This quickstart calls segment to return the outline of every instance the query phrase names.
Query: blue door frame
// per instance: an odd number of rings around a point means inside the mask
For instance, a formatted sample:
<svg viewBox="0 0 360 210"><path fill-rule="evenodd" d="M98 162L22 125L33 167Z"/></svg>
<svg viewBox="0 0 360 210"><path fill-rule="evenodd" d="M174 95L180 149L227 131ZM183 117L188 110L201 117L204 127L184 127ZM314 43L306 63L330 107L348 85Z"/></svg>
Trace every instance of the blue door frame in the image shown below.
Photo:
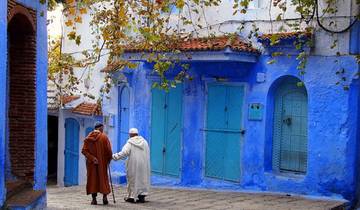
<svg viewBox="0 0 360 210"><path fill-rule="evenodd" d="M239 182L240 180L240 149L242 136L241 135L241 125L243 101L244 90L244 86L226 84L213 83L208 84L207 109L207 113L205 135L206 139L205 164L205 176L218 179Z"/></svg>
<svg viewBox="0 0 360 210"><path fill-rule="evenodd" d="M152 102L151 125L151 140L150 144L151 158L151 167L153 172L164 175L178 177L180 173L181 163L181 151L182 117L182 85L176 85L178 87L170 89L168 93L163 90L153 89L152 92Z"/></svg>
<svg viewBox="0 0 360 210"><path fill-rule="evenodd" d="M69 186L78 185L78 173L79 151L79 133L80 125L75 119L69 118L65 120L65 148L64 152L65 158L65 163L64 184L65 186Z"/></svg>
<svg viewBox="0 0 360 210"><path fill-rule="evenodd" d="M126 86L119 86L118 91L118 141L117 146L118 144L117 150L120 151L127 140L129 136L128 137L129 125L129 117L130 97L130 92L128 87Z"/></svg>

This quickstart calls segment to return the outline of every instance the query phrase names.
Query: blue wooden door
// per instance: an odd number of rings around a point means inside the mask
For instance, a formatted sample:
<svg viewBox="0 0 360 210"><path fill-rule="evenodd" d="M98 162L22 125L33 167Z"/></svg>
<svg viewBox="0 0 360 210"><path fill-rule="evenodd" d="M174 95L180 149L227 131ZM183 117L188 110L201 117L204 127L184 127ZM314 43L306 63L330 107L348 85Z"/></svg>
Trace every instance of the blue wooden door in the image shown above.
<svg viewBox="0 0 360 210"><path fill-rule="evenodd" d="M224 173L224 157L225 149L224 144L226 140L224 140L225 136L224 130L226 129L226 114L225 110L226 102L226 87L219 85L209 85L208 88L207 113L207 118L206 127L207 125L206 134L206 146L205 175L214 178L223 179Z"/></svg>
<svg viewBox="0 0 360 210"><path fill-rule="evenodd" d="M65 152L64 150L65 158L65 166L64 185L67 186L78 185L78 172L79 150L79 124L75 119L69 118L65 120Z"/></svg>
<svg viewBox="0 0 360 210"><path fill-rule="evenodd" d="M118 151L120 151L123 146L126 142L129 137L128 133L129 129L129 117L130 97L130 92L128 87L126 86L122 86L120 87L119 88L119 93L118 100L119 98L118 105L119 105L118 110L118 117L119 121L118 126Z"/></svg>
<svg viewBox="0 0 360 210"><path fill-rule="evenodd" d="M274 152L273 159L275 168L281 171L290 171L304 173L306 172L307 164L307 94L305 88L296 86L298 81L294 79L287 80L279 87L275 97L274 135L273 143L274 145Z"/></svg>
<svg viewBox="0 0 360 210"><path fill-rule="evenodd" d="M151 163L151 167L152 171L158 173L163 174L163 165L164 159L163 150L165 139L165 134L164 129L166 117L165 119L165 102L166 92L156 89L152 89L152 101L151 124L151 136L150 149Z"/></svg>
<svg viewBox="0 0 360 210"><path fill-rule="evenodd" d="M239 181L240 177L240 151L242 107L243 101L243 86L236 86L217 84L209 84L208 87L207 114L206 129L206 141L205 174L208 177L233 181Z"/></svg>
<svg viewBox="0 0 360 210"><path fill-rule="evenodd" d="M226 109L225 111L227 115L227 119L226 124L228 131L226 134L226 145L224 157L224 180L239 181L240 177L240 149L241 141L240 143L241 135L240 133L241 129L242 110L243 104L243 87L235 86L227 86L227 98Z"/></svg>
<svg viewBox="0 0 360 210"><path fill-rule="evenodd" d="M181 147L182 111L182 87L183 86L179 85L175 88L170 90L168 94L167 94L165 107L166 117L167 121L164 127L165 133L165 139L164 146L165 144L164 159L164 174L175 176L179 176L180 169L181 159L180 161Z"/></svg>
<svg viewBox="0 0 360 210"><path fill-rule="evenodd" d="M182 85L178 85L176 88L172 89L168 92L162 90L154 89L152 91L152 109L151 132L151 165L153 172L159 173L164 175L179 176L181 161L181 140L182 118Z"/></svg>

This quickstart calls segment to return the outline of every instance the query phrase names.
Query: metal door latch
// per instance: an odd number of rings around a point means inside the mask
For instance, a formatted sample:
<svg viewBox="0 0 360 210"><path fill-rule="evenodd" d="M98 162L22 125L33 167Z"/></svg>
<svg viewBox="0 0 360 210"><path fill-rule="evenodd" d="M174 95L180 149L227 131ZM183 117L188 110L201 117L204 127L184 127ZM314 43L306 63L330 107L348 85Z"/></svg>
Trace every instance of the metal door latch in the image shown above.
<svg viewBox="0 0 360 210"><path fill-rule="evenodd" d="M292 124L292 118L290 117L288 117L284 119L283 122L284 123L289 126Z"/></svg>

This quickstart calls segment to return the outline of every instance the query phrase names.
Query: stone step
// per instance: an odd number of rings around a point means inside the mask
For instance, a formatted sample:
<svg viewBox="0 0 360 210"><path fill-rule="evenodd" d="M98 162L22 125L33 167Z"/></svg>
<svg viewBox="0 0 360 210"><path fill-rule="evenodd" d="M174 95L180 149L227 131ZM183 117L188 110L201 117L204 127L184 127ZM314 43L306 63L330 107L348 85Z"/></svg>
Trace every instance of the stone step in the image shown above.
<svg viewBox="0 0 360 210"><path fill-rule="evenodd" d="M13 181L6 181L6 191L7 189L6 198L7 200L11 198L13 196L17 194L27 188L32 188L31 182L30 184L29 182L22 180L15 180Z"/></svg>
<svg viewBox="0 0 360 210"><path fill-rule="evenodd" d="M41 191L36 191L31 188L26 188L19 192L15 195L12 196L6 201L6 205L8 209L13 210L24 210L37 209L41 209L45 208L46 201L46 191L40 190Z"/></svg>

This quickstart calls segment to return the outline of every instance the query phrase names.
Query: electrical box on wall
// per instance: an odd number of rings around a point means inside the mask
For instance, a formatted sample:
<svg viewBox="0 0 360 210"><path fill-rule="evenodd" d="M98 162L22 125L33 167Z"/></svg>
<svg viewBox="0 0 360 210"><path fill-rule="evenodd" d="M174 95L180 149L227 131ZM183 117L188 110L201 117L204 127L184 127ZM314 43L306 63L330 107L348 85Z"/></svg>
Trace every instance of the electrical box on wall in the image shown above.
<svg viewBox="0 0 360 210"><path fill-rule="evenodd" d="M262 104L258 103L252 103L250 104L249 105L248 119L251 120L260 120L260 122L263 118L263 109L264 109Z"/></svg>

